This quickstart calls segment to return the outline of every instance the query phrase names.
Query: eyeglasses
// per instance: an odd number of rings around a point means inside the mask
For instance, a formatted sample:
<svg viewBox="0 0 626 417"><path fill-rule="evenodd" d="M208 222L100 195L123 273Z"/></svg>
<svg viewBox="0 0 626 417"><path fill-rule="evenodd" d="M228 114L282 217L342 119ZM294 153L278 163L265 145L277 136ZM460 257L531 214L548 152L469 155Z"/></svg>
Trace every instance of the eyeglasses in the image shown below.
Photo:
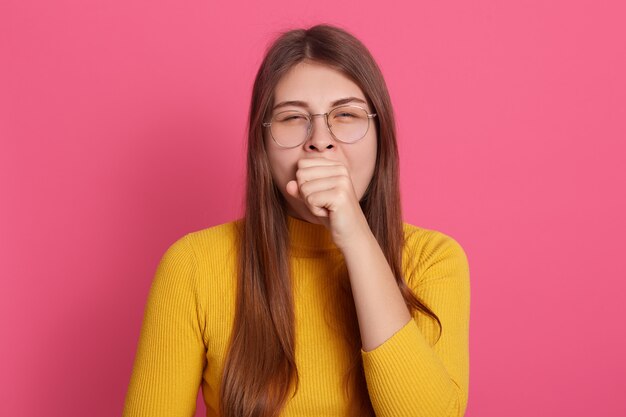
<svg viewBox="0 0 626 417"><path fill-rule="evenodd" d="M270 128L271 137L278 146L285 148L293 148L301 145L308 140L312 131L312 118L318 116L324 116L328 130L336 140L346 143L353 143L363 138L369 130L370 121L377 113L370 114L362 107L354 105L336 107L329 112L321 114L310 114L292 110L283 111L275 114L269 122L263 122L261 126Z"/></svg>

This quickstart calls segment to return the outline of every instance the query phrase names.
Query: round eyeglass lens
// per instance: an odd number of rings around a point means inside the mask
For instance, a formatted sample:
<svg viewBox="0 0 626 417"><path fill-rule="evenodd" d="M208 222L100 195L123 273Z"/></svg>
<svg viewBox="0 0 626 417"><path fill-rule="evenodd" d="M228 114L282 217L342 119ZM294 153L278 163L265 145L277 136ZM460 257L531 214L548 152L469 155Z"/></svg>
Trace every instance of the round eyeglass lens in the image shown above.
<svg viewBox="0 0 626 417"><path fill-rule="evenodd" d="M309 128L309 120L307 115L296 111L282 111L284 112L277 113L272 120L271 128L271 132L273 139L282 146L289 147L294 147L304 142L307 136Z"/></svg>
<svg viewBox="0 0 626 417"><path fill-rule="evenodd" d="M341 107L333 110L328 117L328 121L332 132L338 140L343 142L352 143L357 141L364 137L368 130L369 126L369 120L367 112L363 109L358 107Z"/></svg>

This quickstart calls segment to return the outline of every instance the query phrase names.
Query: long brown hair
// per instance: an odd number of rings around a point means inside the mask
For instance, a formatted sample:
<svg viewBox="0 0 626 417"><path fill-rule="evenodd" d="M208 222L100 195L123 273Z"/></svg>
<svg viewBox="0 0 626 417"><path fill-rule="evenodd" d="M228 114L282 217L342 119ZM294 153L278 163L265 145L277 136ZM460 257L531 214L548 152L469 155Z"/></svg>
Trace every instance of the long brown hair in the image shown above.
<svg viewBox="0 0 626 417"><path fill-rule="evenodd" d="M223 417L273 417L278 416L294 383L297 392L298 376L295 358L294 312L289 272L289 240L286 216L286 201L273 181L264 144L262 122L266 120L274 98L274 89L281 77L296 64L306 59L327 65L347 75L360 87L377 116L374 120L377 128L377 158L373 177L360 203L370 227L384 253L410 312L421 311L437 321L441 332L441 323L436 315L414 295L405 283L402 272L402 253L404 238L400 200L398 173L399 166L394 116L388 91L380 69L365 46L351 34L339 27L322 24L305 29L296 29L281 33L268 48L254 81L248 123L247 173L244 217L239 222L238 282L235 316L220 389L220 412ZM344 380L346 392L350 392L351 409L354 416L374 416L365 381L360 350L361 342L356 313L352 302L352 310L343 326L352 354L352 361ZM352 301L349 283L346 278L342 284L343 294Z"/></svg>

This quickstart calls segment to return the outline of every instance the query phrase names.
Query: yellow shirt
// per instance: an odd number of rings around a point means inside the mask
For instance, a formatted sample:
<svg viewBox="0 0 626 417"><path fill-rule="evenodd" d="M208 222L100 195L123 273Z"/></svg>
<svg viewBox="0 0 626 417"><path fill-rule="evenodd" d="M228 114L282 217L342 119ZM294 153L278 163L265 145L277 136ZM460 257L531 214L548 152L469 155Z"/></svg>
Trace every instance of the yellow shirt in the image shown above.
<svg viewBox="0 0 626 417"><path fill-rule="evenodd" d="M236 290L235 221L189 233L180 238L167 249L158 266L148 296L134 364L124 406L123 417L192 417L195 412L198 389L202 388L208 416L217 416L219 385L234 313ZM440 330L436 322L422 313L416 313L411 321L375 349L361 352L369 394L377 417L462 417L467 405L469 382L469 333L470 289L468 260L463 249L455 239L440 232L404 223L406 243L403 252L403 270L407 284L427 306L437 314L443 326L443 332L437 344L433 346ZM301 383L295 397L288 399L281 416L296 417L346 416L348 402L342 390L343 375L348 363L346 347L326 319L333 311L331 284L342 270L343 256L325 227L288 216L296 328L296 358Z"/></svg>

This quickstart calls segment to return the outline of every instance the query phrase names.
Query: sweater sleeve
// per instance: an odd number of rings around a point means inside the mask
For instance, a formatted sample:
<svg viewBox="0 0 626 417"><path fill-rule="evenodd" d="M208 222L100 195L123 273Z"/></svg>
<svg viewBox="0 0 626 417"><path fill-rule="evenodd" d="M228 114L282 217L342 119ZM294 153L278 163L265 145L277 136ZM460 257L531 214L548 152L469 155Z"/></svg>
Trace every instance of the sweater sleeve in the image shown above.
<svg viewBox="0 0 626 417"><path fill-rule="evenodd" d="M134 363L123 410L123 417L189 417L194 415L198 393L206 358L203 338L204 320L196 289L197 266L192 248L185 235L171 245L162 257L156 271L147 300Z"/></svg>
<svg viewBox="0 0 626 417"><path fill-rule="evenodd" d="M368 390L377 417L463 417L467 406L469 383L469 328L470 296L469 267L466 253L455 239L436 231L434 236L422 249L417 266L411 276L407 277L407 282L420 301L429 307L438 317L443 328L440 339L433 345L439 333L437 322L420 312L386 341L371 351L361 351Z"/></svg>

